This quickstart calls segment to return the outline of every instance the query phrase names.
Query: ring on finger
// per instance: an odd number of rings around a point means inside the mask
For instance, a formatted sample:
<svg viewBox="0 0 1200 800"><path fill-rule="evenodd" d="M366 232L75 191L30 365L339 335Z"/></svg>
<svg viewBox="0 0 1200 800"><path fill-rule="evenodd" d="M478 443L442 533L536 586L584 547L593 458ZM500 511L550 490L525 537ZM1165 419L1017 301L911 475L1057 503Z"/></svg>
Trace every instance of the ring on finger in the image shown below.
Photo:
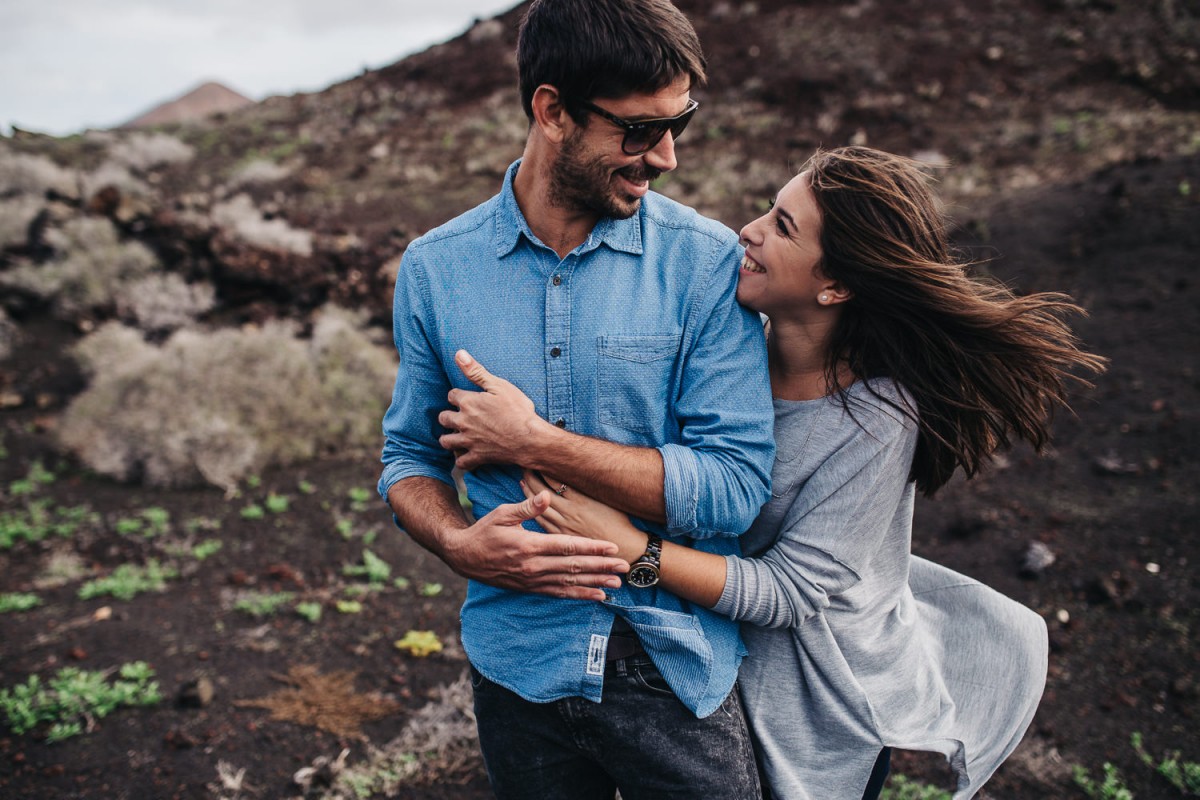
<svg viewBox="0 0 1200 800"><path fill-rule="evenodd" d="M565 483L560 485L560 487L554 491L556 495L562 496L568 488Z"/></svg>

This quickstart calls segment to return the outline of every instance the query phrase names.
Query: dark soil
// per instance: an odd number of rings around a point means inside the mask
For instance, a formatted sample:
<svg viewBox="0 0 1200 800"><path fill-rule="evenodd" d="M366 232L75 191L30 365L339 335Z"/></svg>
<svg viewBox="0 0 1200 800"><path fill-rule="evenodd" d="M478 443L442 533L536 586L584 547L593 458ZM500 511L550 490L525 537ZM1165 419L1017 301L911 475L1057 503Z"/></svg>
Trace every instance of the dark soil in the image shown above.
<svg viewBox="0 0 1200 800"><path fill-rule="evenodd" d="M914 549L1028 604L1048 621L1052 650L1047 691L1026 741L986 788L996 800L1086 797L1070 778L1074 764L1099 777L1104 762L1114 763L1138 800L1182 796L1129 746L1138 731L1156 762L1171 751L1200 762L1199 512L1200 310L1200 158L1197 154L1197 6L1049 0L971 5L941 1L884 3L882 26L868 4L680 3L696 19L714 75L704 100L710 129L690 131L679 172L662 189L739 226L816 144L840 144L863 132L874 145L905 152L932 148L955 160L943 186L960 226L956 238L994 275L1023 291L1067 291L1091 312L1076 328L1090 348L1112 359L1109 372L1075 395L1074 414L1059 414L1050 453L1010 452L973 482L959 480L918 506ZM54 744L0 730L0 798L299 797L291 776L300 768L350 747L352 763L366 757L367 742L288 722L242 704L286 688L276 677L307 664L323 675L354 670L357 693L379 693L401 710L361 726L372 746L382 747L466 665L456 637L463 582L397 530L372 493L378 471L374 454L351 455L269 473L231 499L214 489L163 491L113 483L91 474L54 448L56 416L84 383L65 351L79 330L29 307L15 314L25 339L0 369L0 395L22 401L0 411L0 513L25 505L11 489L39 461L57 477L36 490L54 509L85 505L100 515L74 535L0 550L0 592L36 591L46 603L33 611L0 615L0 687L70 666L103 671L140 658L152 664L167 700L156 707L122 710L96 722L90 734ZM172 268L221 281L222 319L253 319L337 299L370 308L383 322L389 296L382 267L414 234L495 192L501 168L519 153L519 134L472 124L515 102L511 62L513 11L498 39L465 38L317 95L274 100L230 117L218 130L222 143L183 174L164 175L163 192L191 190L201 171L216 175L257 142L254 131L317 131L302 153L310 166L289 188L289 218L330 238L354 230L366 245L334 256L320 248L313 260L249 279L162 213L125 227L152 242ZM126 600L77 598L81 582L153 556L180 566L166 590ZM357 580L342 573L369 548L411 583L366 595L361 613L341 614L333 606ZM289 610L259 619L233 608L246 591L286 591L323 605L325 615L314 625ZM410 798L481 798L490 796L478 765L399 793ZM385 130L397 162L429 165L435 178L362 167L372 131ZM167 509L171 530L156 538L118 533L118 523L148 508ZM447 648L421 659L392 646L408 630L433 630ZM84 573L56 588L36 588L54 557L77 553ZM947 776L933 758L900 753L896 770L934 782ZM199 678L211 679L215 697L201 708L175 703L176 691ZM288 510L250 521L240 511L274 493L289 497ZM1036 574L1021 567L1035 541L1049 548L1055 562ZM242 792L219 788L218 763L246 770ZM224 546L204 562L178 552L210 537ZM351 489L372 490L365 505L351 498ZM402 106L408 117L371 121ZM359 190L368 198L358 205L343 200ZM464 168L462 154L488 162ZM25 143L48 153L54 143Z"/></svg>

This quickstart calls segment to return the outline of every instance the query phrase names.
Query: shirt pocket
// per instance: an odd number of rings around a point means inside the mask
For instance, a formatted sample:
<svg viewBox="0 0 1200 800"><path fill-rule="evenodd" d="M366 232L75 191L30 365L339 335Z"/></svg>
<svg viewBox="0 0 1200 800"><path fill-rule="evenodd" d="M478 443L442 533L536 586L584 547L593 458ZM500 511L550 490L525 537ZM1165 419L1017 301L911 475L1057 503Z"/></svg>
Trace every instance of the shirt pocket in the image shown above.
<svg viewBox="0 0 1200 800"><path fill-rule="evenodd" d="M634 432L661 435L672 403L668 393L682 334L653 334L648 335L605 335L598 338L599 417L601 423Z"/></svg>

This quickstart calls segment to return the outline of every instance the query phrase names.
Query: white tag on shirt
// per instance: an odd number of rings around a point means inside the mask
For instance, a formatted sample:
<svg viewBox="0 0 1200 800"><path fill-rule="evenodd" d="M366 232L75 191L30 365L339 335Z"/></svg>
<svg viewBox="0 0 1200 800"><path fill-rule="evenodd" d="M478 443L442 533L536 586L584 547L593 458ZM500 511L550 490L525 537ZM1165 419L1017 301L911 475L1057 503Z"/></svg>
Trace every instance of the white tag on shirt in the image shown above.
<svg viewBox="0 0 1200 800"><path fill-rule="evenodd" d="M588 653L587 674L592 675L603 675L604 670L606 646L608 637L596 634L592 634Z"/></svg>

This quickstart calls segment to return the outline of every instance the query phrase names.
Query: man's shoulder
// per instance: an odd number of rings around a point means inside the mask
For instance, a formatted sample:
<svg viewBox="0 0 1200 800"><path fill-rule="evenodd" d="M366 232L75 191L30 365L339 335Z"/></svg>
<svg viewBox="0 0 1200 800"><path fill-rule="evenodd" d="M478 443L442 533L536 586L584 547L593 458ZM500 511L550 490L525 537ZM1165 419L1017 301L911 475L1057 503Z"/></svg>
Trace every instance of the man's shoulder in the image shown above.
<svg viewBox="0 0 1200 800"><path fill-rule="evenodd" d="M714 244L735 245L738 240L738 235L722 222L704 216L692 208L655 192L649 192L643 200L647 225L658 227L667 231L677 231L694 234L712 240Z"/></svg>
<svg viewBox="0 0 1200 800"><path fill-rule="evenodd" d="M463 237L488 237L494 232L494 221L499 202L499 194L477 206L428 231L412 241L407 248L417 251L427 248L447 245L450 241Z"/></svg>

